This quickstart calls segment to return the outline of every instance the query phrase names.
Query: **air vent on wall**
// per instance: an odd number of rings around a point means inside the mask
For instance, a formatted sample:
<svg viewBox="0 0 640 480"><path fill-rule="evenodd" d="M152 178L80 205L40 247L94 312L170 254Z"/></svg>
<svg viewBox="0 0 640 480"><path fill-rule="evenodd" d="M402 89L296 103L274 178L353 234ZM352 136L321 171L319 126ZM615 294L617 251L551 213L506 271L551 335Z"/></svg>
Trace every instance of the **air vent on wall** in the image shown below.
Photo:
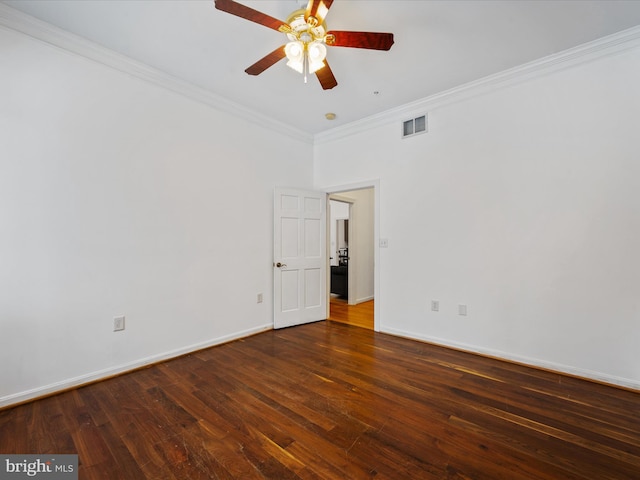
<svg viewBox="0 0 640 480"><path fill-rule="evenodd" d="M402 139L411 136L427 132L427 119L426 114L419 117L412 119L404 121L402 127Z"/></svg>

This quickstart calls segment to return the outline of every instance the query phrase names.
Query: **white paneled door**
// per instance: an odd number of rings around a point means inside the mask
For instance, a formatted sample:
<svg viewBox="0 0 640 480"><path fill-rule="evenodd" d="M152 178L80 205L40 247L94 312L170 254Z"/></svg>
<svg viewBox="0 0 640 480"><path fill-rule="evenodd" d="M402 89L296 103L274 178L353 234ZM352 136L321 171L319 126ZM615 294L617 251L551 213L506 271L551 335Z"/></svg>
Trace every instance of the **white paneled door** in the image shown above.
<svg viewBox="0 0 640 480"><path fill-rule="evenodd" d="M274 328L282 328L326 319L327 272L326 249L326 197L324 193L282 188L276 188L274 196Z"/></svg>

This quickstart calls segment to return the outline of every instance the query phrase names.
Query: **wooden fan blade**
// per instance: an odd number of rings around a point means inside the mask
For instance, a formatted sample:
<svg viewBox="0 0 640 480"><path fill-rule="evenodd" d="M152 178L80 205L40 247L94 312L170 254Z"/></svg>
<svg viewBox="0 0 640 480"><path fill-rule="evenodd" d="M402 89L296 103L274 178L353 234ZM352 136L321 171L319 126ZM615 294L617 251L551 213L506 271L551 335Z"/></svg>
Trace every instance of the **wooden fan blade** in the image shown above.
<svg viewBox="0 0 640 480"><path fill-rule="evenodd" d="M316 75L321 84L322 88L325 90L331 89L337 86L337 82L328 63L325 58L325 66L315 72Z"/></svg>
<svg viewBox="0 0 640 480"><path fill-rule="evenodd" d="M327 45L345 47L381 50L389 50L395 41L392 33L363 32L343 31L331 31L327 33ZM330 39L332 35L335 40Z"/></svg>
<svg viewBox="0 0 640 480"><path fill-rule="evenodd" d="M311 16L316 18L319 24L322 24L327 14L330 7L334 0L309 0L306 10L305 15L305 19L307 19Z"/></svg>
<svg viewBox="0 0 640 480"><path fill-rule="evenodd" d="M280 31L280 28L284 26L284 28L289 27L286 23L273 17L231 0L215 0L215 8L220 10L262 25L275 30Z"/></svg>
<svg viewBox="0 0 640 480"><path fill-rule="evenodd" d="M286 56L285 52L284 45L279 47L252 65L245 70L246 73L250 75L258 75L273 65Z"/></svg>

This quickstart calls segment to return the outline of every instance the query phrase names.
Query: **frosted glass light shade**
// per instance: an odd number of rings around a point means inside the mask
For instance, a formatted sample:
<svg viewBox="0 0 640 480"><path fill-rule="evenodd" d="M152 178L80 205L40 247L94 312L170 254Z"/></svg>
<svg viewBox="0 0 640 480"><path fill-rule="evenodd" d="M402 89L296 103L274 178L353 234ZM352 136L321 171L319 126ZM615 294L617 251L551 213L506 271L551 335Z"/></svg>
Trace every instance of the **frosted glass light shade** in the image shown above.
<svg viewBox="0 0 640 480"><path fill-rule="evenodd" d="M309 63L309 72L313 73L321 68L325 66L324 60L326 57L326 48L324 44L317 41L315 41L310 43L307 47L307 51Z"/></svg>
<svg viewBox="0 0 640 480"><path fill-rule="evenodd" d="M288 60L287 65L291 68L299 72L299 73L303 73L304 57L304 43L297 41L293 41L285 44L285 54Z"/></svg>

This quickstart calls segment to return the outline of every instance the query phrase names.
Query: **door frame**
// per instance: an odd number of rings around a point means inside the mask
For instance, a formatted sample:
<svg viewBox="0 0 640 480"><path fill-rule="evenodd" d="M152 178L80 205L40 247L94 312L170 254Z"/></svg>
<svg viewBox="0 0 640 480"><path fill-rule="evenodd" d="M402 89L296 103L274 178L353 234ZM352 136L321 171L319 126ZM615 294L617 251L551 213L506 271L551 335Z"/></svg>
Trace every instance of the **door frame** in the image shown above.
<svg viewBox="0 0 640 480"><path fill-rule="evenodd" d="M326 192L326 196L327 208L329 208L329 199L330 195L356 190L373 188L374 192L374 293L374 331L381 332L382 324L382 319L380 313L381 296L380 277L380 185L379 178L355 183L320 187L319 190ZM326 304L327 312L330 312L330 275L327 273L327 289ZM329 248L330 249L329 229L327 229L327 272L330 272ZM327 215L327 222L330 221L329 215Z"/></svg>

